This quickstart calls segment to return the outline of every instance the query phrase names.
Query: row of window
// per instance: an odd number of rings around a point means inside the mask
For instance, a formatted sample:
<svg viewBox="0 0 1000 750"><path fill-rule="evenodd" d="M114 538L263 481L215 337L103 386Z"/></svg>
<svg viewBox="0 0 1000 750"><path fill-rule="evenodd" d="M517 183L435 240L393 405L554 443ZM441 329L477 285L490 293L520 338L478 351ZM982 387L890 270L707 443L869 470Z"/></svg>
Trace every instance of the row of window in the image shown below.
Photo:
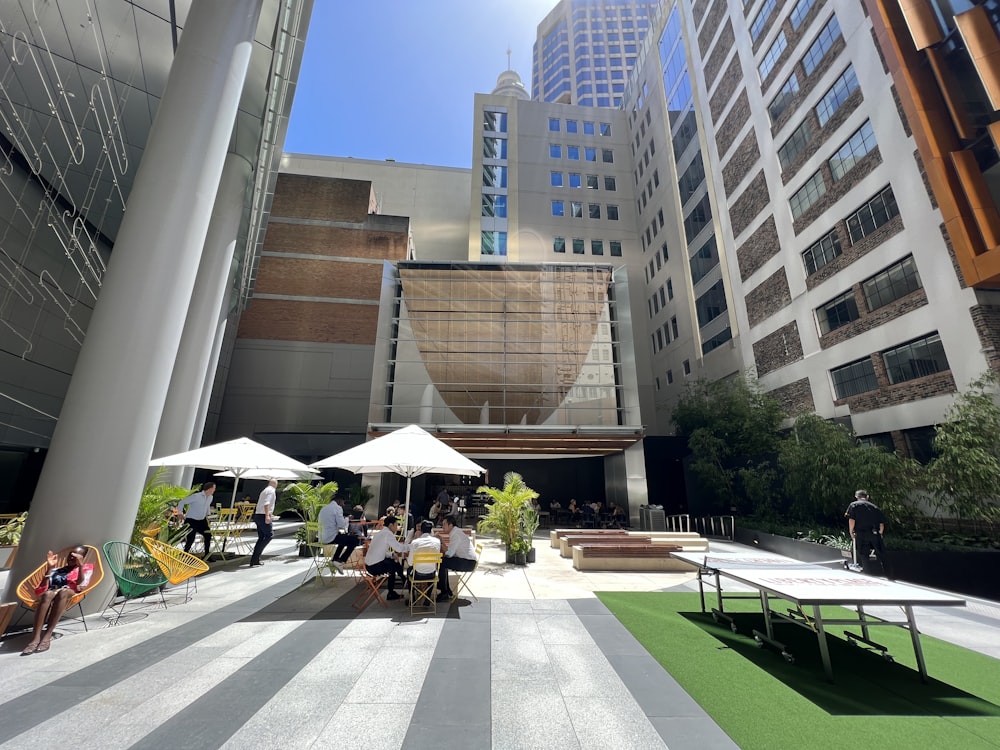
<svg viewBox="0 0 1000 750"><path fill-rule="evenodd" d="M776 8L776 0L766 0L751 24L750 33L752 41L756 42L761 35ZM799 0L788 16L793 30L797 31L814 4L815 0Z"/></svg>
<svg viewBox="0 0 1000 750"><path fill-rule="evenodd" d="M570 247L573 254L581 255L585 254L587 241L582 238L572 238L570 241ZM606 242L609 251L609 255L613 257L622 257L622 245L621 241L614 240ZM595 256L604 256L605 241L591 239L590 244L591 254ZM558 253L567 253L567 240L563 237L553 237L553 252Z"/></svg>
<svg viewBox="0 0 1000 750"><path fill-rule="evenodd" d="M877 147L877 143L870 122L866 121L827 161L834 180L839 180L849 172L857 162ZM826 184L821 171L816 171L806 182L789 200L792 216L796 220L812 207L826 193Z"/></svg>
<svg viewBox="0 0 1000 750"><path fill-rule="evenodd" d="M595 70L585 69L578 72L576 78L576 83L579 84L591 81L605 81L609 80L616 81L623 81L625 78L625 71L621 70ZM577 132L575 131L570 131L567 126L567 132Z"/></svg>
<svg viewBox="0 0 1000 750"><path fill-rule="evenodd" d="M841 35L839 24L834 16L830 20L804 54L801 62L806 76L812 74ZM782 113L786 110L795 94L801 89L797 73L793 71L785 81L768 107L772 123L776 122ZM763 82L772 69L787 45L783 32L781 32L758 68ZM826 120L820 120L822 125Z"/></svg>
<svg viewBox="0 0 1000 750"><path fill-rule="evenodd" d="M674 297L672 279L668 278L665 284L660 286L659 290L648 299L649 317L651 319L660 312L661 307L665 309L668 301L672 301Z"/></svg>
<svg viewBox="0 0 1000 750"><path fill-rule="evenodd" d="M581 147L576 145L566 145L565 150L566 158L570 160L581 160ZM549 144L549 157L555 159L561 159L563 156L563 144ZM598 149L594 147L583 147L582 153L586 161L597 162L597 157ZM601 155L601 161L604 163L614 163L613 150L606 148L600 149Z"/></svg>
<svg viewBox="0 0 1000 750"><path fill-rule="evenodd" d="M879 353L885 368L889 383L895 384L949 370L949 366L939 334L935 332ZM867 357L830 371L836 399L842 399L879 388L872 357Z"/></svg>
<svg viewBox="0 0 1000 750"><path fill-rule="evenodd" d="M656 273L661 269L663 264L666 263L669 258L667 243L665 241L649 261L648 266L645 270L646 280L647 285L652 280Z"/></svg>
<svg viewBox="0 0 1000 750"><path fill-rule="evenodd" d="M612 135L611 124L602 122L595 126L595 122L582 121L582 133L585 135L595 135L599 132L601 136L609 137ZM567 119L564 124L566 133L574 134L578 133L580 124L577 120ZM548 121L548 128L550 132L561 132L563 121L559 118L552 118L550 117Z"/></svg>
<svg viewBox="0 0 1000 750"><path fill-rule="evenodd" d="M863 281L862 290L867 311L872 312L913 292L922 286L913 256L907 257ZM854 291L850 290L816 309L816 318L821 334L826 334L860 318L860 314Z"/></svg>
<svg viewBox="0 0 1000 750"><path fill-rule="evenodd" d="M566 209L566 201L560 200L551 200L551 215L554 217L562 217L567 216ZM569 204L569 212L568 216L572 218L584 218L584 205L582 202L572 201ZM593 203L587 204L587 218L594 219L602 219L601 204ZM608 220L615 221L619 220L619 206L612 204L606 204L606 217Z"/></svg>
<svg viewBox="0 0 1000 750"><path fill-rule="evenodd" d="M660 208L648 227L647 227L643 238L643 252L647 247L651 246L652 240L657 236L659 228L662 228L664 224L664 216L663 209Z"/></svg>
<svg viewBox="0 0 1000 750"><path fill-rule="evenodd" d="M682 364L683 372L685 376L690 375L691 369L689 360L684 360ZM666 372L666 376L667 384L672 384L674 381L673 371L669 369ZM657 375L656 380L656 389L659 390L661 386L659 377Z"/></svg>
<svg viewBox="0 0 1000 750"><path fill-rule="evenodd" d="M817 104L814 111L821 127L825 125L847 99L859 86L853 67L849 66ZM778 150L779 161L783 170L788 170L805 150L814 135L810 121L806 118L790 135Z"/></svg>
<svg viewBox="0 0 1000 750"><path fill-rule="evenodd" d="M679 329L676 316L672 316L669 322L664 324L661 328L657 328L651 335L652 352L656 354L679 337ZM685 361L685 375L689 374L690 370L687 366L687 361ZM668 382L672 382L672 375L668 373Z"/></svg>
<svg viewBox="0 0 1000 750"><path fill-rule="evenodd" d="M586 56L592 54L600 56L609 55L621 55L623 52L622 44L614 44L606 45L603 43L596 43L592 45L586 44L586 37L581 34L581 42L574 47L574 56L579 57ZM627 54L637 54L637 45L633 43L624 45L624 51Z"/></svg>
<svg viewBox="0 0 1000 750"><path fill-rule="evenodd" d="M852 245L900 214L891 186L887 186L857 209L846 217L847 233ZM811 275L832 261L842 253L840 241L835 228L807 248L802 254L807 275Z"/></svg>
<svg viewBox="0 0 1000 750"><path fill-rule="evenodd" d="M552 171L550 174L550 185L553 187L568 187L572 189L577 189L585 187L588 189L595 190L599 189L602 180L599 175L592 174L582 175L579 173L568 173L568 182L564 179L566 175L558 171ZM616 180L614 176L603 176L603 183L605 191L617 191Z"/></svg>

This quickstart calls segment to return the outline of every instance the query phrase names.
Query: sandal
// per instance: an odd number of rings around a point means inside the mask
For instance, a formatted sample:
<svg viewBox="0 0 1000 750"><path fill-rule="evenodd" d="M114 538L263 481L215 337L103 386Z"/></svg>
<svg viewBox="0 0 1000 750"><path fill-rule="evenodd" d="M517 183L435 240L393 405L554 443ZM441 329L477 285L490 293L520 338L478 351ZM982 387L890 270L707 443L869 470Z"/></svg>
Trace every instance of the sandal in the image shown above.
<svg viewBox="0 0 1000 750"><path fill-rule="evenodd" d="M25 656L33 654L38 650L40 643L30 643L22 650L21 655Z"/></svg>
<svg viewBox="0 0 1000 750"><path fill-rule="evenodd" d="M38 645L36 649L36 653L41 653L49 650L51 644L51 640L42 640Z"/></svg>

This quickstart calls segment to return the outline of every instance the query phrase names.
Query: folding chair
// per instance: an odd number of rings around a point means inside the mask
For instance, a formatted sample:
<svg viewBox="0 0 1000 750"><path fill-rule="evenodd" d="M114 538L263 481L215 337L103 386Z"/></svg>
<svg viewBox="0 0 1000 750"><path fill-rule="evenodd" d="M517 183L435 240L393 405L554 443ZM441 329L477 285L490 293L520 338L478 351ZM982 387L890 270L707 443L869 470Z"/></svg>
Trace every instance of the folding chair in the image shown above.
<svg viewBox="0 0 1000 750"><path fill-rule="evenodd" d="M380 592L380 588L387 579L389 574L372 575L365 569L362 571L360 583L362 590L351 605L358 610L360 614L373 600L377 600L384 608L388 607L387 602Z"/></svg>
<svg viewBox="0 0 1000 750"><path fill-rule="evenodd" d="M415 552L413 558L413 566L411 570L409 607L411 616L419 609L423 612L436 614L437 608L436 595L439 573L439 568L442 558L442 552ZM416 577L416 565L435 564L435 569L432 577Z"/></svg>
<svg viewBox="0 0 1000 750"><path fill-rule="evenodd" d="M217 553L225 560L226 546L230 539L235 536L237 540L242 541L240 536L236 533L236 523L239 512L233 508L220 508L217 512L217 517L212 525L210 530L212 537L212 552ZM244 553L249 554L250 548Z"/></svg>
<svg viewBox="0 0 1000 750"><path fill-rule="evenodd" d="M310 566L302 580L302 585L312 576L314 582L318 582L324 586L333 580L335 573L331 563L331 558L335 545L316 542L307 543L311 553L311 561Z"/></svg>
<svg viewBox="0 0 1000 750"><path fill-rule="evenodd" d="M483 544L480 543L475 546L476 558L476 562L472 570L464 572L459 572L458 582L455 588L451 601L455 601L463 589L477 602L479 601L477 597L469 586L471 578L478 568L479 561L481 560L483 551Z"/></svg>

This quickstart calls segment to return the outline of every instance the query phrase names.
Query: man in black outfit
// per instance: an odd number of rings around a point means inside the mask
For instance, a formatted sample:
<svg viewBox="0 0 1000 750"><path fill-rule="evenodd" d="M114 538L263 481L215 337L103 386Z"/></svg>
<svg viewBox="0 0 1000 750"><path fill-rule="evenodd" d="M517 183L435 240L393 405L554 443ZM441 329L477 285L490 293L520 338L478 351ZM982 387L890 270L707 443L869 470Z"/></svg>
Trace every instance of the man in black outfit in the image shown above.
<svg viewBox="0 0 1000 750"><path fill-rule="evenodd" d="M873 550L887 577L891 578L890 570L885 557L883 542L883 537L885 526L885 518L881 510L869 500L868 494L864 489L855 492L855 500L848 507L845 515L848 519L850 533L854 546L855 558L853 562L867 573L869 554Z"/></svg>

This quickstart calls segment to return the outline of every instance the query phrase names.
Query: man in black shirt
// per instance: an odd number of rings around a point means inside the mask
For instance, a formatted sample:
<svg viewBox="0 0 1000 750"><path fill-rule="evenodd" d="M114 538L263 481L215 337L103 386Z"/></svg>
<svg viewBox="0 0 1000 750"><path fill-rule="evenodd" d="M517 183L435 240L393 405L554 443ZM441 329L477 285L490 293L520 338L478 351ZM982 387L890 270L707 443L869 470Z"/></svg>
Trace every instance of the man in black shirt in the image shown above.
<svg viewBox="0 0 1000 750"><path fill-rule="evenodd" d="M855 569L866 569L870 551L874 551L887 577L891 577L884 553L883 540L885 525L885 518L881 510L869 500L868 493L864 490L858 490L855 494L855 500L848 506L845 515L848 519L850 533L854 546L854 561Z"/></svg>

